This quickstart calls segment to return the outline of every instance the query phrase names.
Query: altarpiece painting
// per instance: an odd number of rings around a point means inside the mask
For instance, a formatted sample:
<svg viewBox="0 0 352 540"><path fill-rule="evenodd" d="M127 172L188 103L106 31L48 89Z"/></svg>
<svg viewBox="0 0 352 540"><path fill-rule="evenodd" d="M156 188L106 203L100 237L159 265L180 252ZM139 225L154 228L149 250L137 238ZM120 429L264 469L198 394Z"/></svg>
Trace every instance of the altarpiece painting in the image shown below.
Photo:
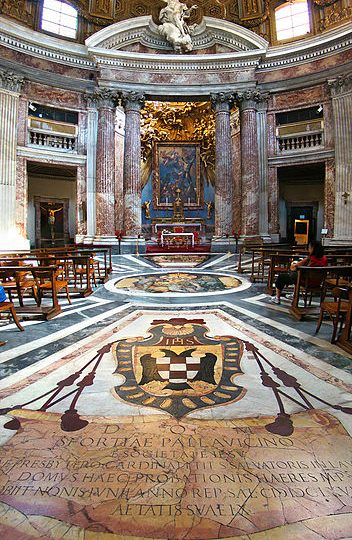
<svg viewBox="0 0 352 540"><path fill-rule="evenodd" d="M172 208L174 202L178 194L183 202L184 206L196 209L201 208L203 196L201 183L200 170L200 143L193 143L178 142L176 143L156 143L154 150L153 200L153 206L158 209Z"/></svg>

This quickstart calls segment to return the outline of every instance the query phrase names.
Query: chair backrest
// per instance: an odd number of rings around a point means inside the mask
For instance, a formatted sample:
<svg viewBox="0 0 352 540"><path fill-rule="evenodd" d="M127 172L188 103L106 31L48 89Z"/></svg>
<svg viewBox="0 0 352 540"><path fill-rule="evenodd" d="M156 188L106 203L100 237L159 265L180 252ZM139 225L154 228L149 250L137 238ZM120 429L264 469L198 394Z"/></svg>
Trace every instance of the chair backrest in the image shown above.
<svg viewBox="0 0 352 540"><path fill-rule="evenodd" d="M327 270L309 270L305 272L304 273L302 277L301 285L307 289L319 289L322 285L327 273Z"/></svg>

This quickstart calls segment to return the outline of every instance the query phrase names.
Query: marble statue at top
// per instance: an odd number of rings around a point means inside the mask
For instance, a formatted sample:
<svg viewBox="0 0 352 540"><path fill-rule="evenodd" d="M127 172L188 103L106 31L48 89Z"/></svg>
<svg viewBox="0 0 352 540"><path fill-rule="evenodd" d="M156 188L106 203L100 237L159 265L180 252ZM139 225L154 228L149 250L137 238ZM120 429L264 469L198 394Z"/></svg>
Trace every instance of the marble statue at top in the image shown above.
<svg viewBox="0 0 352 540"><path fill-rule="evenodd" d="M186 21L197 7L195 4L188 9L187 5L179 0L163 0L163 2L167 4L159 13L159 20L161 24L158 28L159 32L173 47L176 52L190 52L193 48L191 34L196 25L187 26Z"/></svg>

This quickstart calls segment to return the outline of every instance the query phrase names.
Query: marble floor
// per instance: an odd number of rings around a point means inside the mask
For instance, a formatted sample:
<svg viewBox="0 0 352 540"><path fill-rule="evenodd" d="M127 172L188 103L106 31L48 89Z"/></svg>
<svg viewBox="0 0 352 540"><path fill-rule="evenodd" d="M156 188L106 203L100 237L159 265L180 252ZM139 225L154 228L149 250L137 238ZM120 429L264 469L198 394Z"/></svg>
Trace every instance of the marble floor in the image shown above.
<svg viewBox="0 0 352 540"><path fill-rule="evenodd" d="M330 342L331 326L326 320L316 337L316 320L297 321L288 314L289 301L271 305L261 283L251 284L246 273L237 276L235 256L226 254L203 256L197 258L114 256L111 279L87 298L73 298L72 306L62 299L63 313L49 321L24 321L25 332L20 333L14 324L5 321L0 324L0 340L8 342L0 350L0 538L6 540L43 540L182 539L193 540L214 539L307 540L352 538L352 358Z"/></svg>

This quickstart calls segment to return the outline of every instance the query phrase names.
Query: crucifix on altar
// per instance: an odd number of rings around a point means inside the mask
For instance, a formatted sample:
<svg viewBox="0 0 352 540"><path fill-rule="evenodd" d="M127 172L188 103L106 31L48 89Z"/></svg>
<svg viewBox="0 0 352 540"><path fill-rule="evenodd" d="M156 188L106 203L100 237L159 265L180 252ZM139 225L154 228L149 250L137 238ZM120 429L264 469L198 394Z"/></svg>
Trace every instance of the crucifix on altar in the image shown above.
<svg viewBox="0 0 352 540"><path fill-rule="evenodd" d="M175 222L179 222L184 220L184 207L183 202L180 196L181 191L178 187L176 190L176 196L173 205L173 218Z"/></svg>

